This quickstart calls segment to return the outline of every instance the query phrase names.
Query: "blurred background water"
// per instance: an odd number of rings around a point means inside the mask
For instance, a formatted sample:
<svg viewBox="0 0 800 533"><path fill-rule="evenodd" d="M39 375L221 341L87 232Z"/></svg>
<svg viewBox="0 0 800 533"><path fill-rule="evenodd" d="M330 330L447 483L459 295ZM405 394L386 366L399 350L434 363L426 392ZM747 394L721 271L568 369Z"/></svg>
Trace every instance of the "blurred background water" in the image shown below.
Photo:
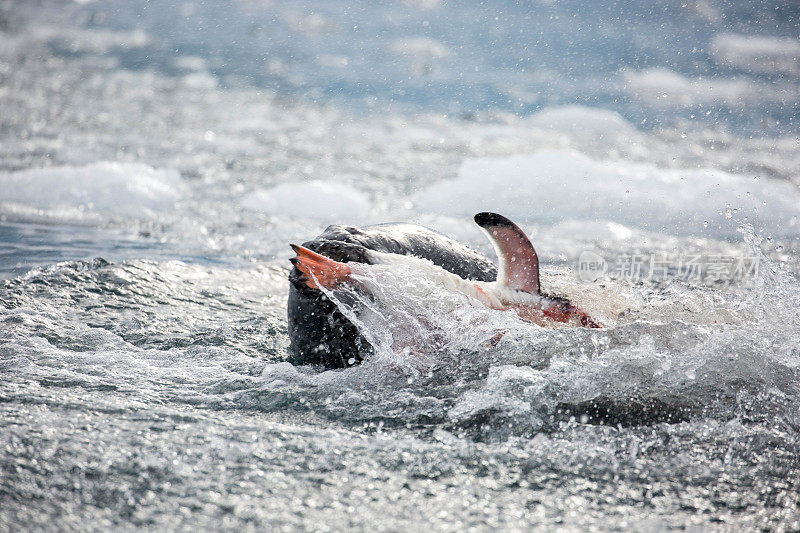
<svg viewBox="0 0 800 533"><path fill-rule="evenodd" d="M0 1L0 460L0 529L171 528L404 529L430 524L437 529L663 529L798 529L798 377L798 283L800 7L790 2L398 1L394 2L146 1ZM285 314L289 242L303 242L333 223L364 224L400 220L426 224L492 255L470 215L492 209L521 222L544 261L544 287L568 294L609 319L608 329L541 331L502 315L482 318L510 332L496 348L464 336L464 315L432 316L447 335L419 366L390 348L358 368L334 371L288 365ZM674 276L579 282L573 268L587 250L612 261L621 257L752 257L761 265L757 279L709 282ZM431 300L399 301L396 316L421 315L450 301L433 287ZM382 325L365 321L361 327L383 333Z"/></svg>

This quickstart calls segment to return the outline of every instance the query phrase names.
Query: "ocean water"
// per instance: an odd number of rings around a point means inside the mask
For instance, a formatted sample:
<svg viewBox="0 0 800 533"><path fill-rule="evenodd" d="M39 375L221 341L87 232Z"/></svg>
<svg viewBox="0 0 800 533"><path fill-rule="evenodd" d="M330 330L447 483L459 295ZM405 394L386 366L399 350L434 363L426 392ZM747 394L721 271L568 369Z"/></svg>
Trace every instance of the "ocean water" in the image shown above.
<svg viewBox="0 0 800 533"><path fill-rule="evenodd" d="M0 530L410 530L795 530L800 528L800 242L800 46L797 7L788 2L499 2L412 0L394 2L144 1L140 0L0 2ZM503 213L525 227L542 259L544 289L569 296L607 326L601 330L541 329L508 314L477 308L408 271L364 281L385 291L378 304L339 292L341 305L376 347L376 354L358 367L334 371L288 364L286 313L289 243L311 239L328 225L410 221L436 229L493 256L471 215L487 209ZM587 256L604 269L582 271Z"/></svg>

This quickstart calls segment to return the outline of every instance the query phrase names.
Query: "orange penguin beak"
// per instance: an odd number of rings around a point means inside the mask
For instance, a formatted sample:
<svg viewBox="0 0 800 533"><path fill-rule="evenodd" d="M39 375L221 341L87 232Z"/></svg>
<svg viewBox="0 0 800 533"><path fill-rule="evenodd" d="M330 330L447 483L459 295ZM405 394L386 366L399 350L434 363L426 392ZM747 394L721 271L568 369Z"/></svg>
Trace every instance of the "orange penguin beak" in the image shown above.
<svg viewBox="0 0 800 533"><path fill-rule="evenodd" d="M333 289L346 280L351 273L351 269L347 264L337 262L302 246L292 244L291 246L297 255L289 260L304 274L304 280L307 286L317 289L323 287L329 289Z"/></svg>

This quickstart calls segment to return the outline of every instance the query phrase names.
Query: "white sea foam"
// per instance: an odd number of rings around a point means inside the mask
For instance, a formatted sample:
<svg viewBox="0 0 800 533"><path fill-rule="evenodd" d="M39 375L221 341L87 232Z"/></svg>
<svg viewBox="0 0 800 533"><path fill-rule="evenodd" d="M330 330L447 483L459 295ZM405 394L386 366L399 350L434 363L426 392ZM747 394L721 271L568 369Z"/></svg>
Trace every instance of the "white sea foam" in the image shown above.
<svg viewBox="0 0 800 533"><path fill-rule="evenodd" d="M414 77L422 77L430 75L434 68L437 62L447 59L451 56L451 51L445 44L435 39L427 37L408 37L406 38L396 39L389 44L389 51L406 61L408 69Z"/></svg>
<svg viewBox="0 0 800 533"><path fill-rule="evenodd" d="M617 113L609 110L590 108L582 106L570 105L571 106L553 107L545 109L532 116L525 122L535 127L572 136L598 138L598 139L619 137L632 138L639 136L636 128Z"/></svg>
<svg viewBox="0 0 800 533"><path fill-rule="evenodd" d="M719 64L743 69L753 73L762 74L787 74L796 75L800 74L800 40L792 38L768 37L731 34L722 34L714 36L709 47L714 60Z"/></svg>
<svg viewBox="0 0 800 533"><path fill-rule="evenodd" d="M800 195L790 183L749 178L709 169L664 169L648 164L619 161L597 161L575 151L541 151L532 154L497 158L481 158L469 160L462 165L457 178L440 182L414 195L412 200L419 209L433 213L465 217L481 211L497 211L518 221L551 224L564 220L607 221L650 230L728 237L736 234L736 225L727 219L747 219L755 225L777 234L791 234L797 231Z"/></svg>
<svg viewBox="0 0 800 533"><path fill-rule="evenodd" d="M451 52L445 44L435 39L424 37L410 37L408 38L398 39L390 43L389 48L395 54L406 57L411 57L423 59L441 59L449 56Z"/></svg>
<svg viewBox="0 0 800 533"><path fill-rule="evenodd" d="M91 29L71 29L67 31L59 29L53 31L55 44L67 48L73 52L80 52L103 53L115 47L132 49L144 47L152 43L152 38L144 32L140 30L126 32Z"/></svg>
<svg viewBox="0 0 800 533"><path fill-rule="evenodd" d="M761 87L751 80L734 78L726 79L690 79L676 72L662 68L654 68L641 71L626 72L624 76L625 86L629 93L638 99L656 107L666 108L678 106L685 107L700 105L722 105L736 108L749 104L756 105L767 99L771 100L779 97L768 87Z"/></svg>
<svg viewBox="0 0 800 533"><path fill-rule="evenodd" d="M281 184L266 190L260 190L242 200L242 204L245 208L276 216L282 216L320 221L338 222L363 220L370 210L370 201L366 194L352 187L343 184L314 180L315 181L298 182Z"/></svg>
<svg viewBox="0 0 800 533"><path fill-rule="evenodd" d="M184 193L184 187L178 172L171 169L157 169L143 164L110 162L106 161L83 166L64 166L26 170L0 175L0 211L44 218L80 220L101 215L112 218L146 219L169 212Z"/></svg>

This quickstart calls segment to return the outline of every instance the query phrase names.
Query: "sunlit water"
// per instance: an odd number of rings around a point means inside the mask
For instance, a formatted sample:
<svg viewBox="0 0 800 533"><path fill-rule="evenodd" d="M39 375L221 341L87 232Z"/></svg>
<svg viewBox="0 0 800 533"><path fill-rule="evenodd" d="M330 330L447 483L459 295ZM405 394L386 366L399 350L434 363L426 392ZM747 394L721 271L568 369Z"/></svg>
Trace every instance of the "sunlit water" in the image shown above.
<svg viewBox="0 0 800 533"><path fill-rule="evenodd" d="M224 528L274 529L518 529L799 528L800 432L800 288L796 255L800 208L797 106L800 96L796 8L789 5L709 2L600 6L575 2L487 5L425 1L284 6L281 2L10 2L0 13L0 529ZM569 296L607 326L604 330L544 329L505 313L482 309L406 270L359 281L383 292L374 300L344 288L332 294L376 347L375 355L358 367L333 371L287 364L286 302L289 243L308 240L332 223L365 224L395 220L424 223L492 255L471 214L493 209L521 223L542 257L544 289ZM615 263L634 256L674 259L669 268L632 277L612 269L594 281L580 281L575 265L585 251ZM701 255L756 260L759 275L716 281L685 276L677 260Z"/></svg>

